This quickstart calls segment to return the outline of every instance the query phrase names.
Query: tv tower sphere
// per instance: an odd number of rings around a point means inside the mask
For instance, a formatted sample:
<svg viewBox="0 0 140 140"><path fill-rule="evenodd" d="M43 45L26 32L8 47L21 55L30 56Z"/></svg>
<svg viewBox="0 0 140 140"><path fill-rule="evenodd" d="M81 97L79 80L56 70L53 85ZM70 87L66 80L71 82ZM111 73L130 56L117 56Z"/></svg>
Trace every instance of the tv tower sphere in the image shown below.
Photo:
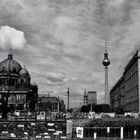
<svg viewBox="0 0 140 140"><path fill-rule="evenodd" d="M110 64L110 59L109 61L107 50L106 50L104 54L104 58L103 62L102 62L104 66L109 66Z"/></svg>

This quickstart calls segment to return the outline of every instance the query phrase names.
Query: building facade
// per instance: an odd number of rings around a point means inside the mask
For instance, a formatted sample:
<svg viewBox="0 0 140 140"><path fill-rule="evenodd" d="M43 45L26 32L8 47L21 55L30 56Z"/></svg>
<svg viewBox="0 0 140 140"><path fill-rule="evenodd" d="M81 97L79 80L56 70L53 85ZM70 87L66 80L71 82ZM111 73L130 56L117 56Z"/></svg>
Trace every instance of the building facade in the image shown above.
<svg viewBox="0 0 140 140"><path fill-rule="evenodd" d="M85 92L83 96L83 104L84 106L88 105L88 94L86 93L86 89Z"/></svg>
<svg viewBox="0 0 140 140"><path fill-rule="evenodd" d="M124 70L124 72L122 76L118 81L113 87L110 92L110 94L111 106L113 110L123 109L123 111L128 112L140 112L140 51L138 50L134 56L132 58L127 65Z"/></svg>
<svg viewBox="0 0 140 140"><path fill-rule="evenodd" d="M39 96L38 103L38 109L39 111L52 112L59 112L57 113L61 112L64 112L65 110L65 105L63 100L59 98L55 97L45 96L41 96L40 98Z"/></svg>
<svg viewBox="0 0 140 140"><path fill-rule="evenodd" d="M35 111L35 107L37 102L38 94L38 88L36 84L35 83L33 84L30 83L31 78L28 71L25 67L23 69L21 66L17 61L13 59L13 56L10 52L8 55L8 58L4 60L0 63L0 113L2 113L2 118L7 118L7 114L10 112L14 112L16 110L20 110Z"/></svg>
<svg viewBox="0 0 140 140"><path fill-rule="evenodd" d="M124 97L124 77L121 77L114 86L111 90L110 95L110 99L111 103L110 101L111 107L111 109L114 111L118 111L124 109L124 100L125 102Z"/></svg>

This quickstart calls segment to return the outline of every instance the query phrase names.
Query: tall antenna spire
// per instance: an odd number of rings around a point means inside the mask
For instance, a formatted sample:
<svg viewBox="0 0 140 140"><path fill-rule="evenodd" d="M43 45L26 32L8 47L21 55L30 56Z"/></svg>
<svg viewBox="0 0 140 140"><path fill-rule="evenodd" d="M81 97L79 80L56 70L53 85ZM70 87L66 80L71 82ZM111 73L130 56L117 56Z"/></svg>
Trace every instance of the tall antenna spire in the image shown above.
<svg viewBox="0 0 140 140"><path fill-rule="evenodd" d="M10 55L12 53L12 49L10 47Z"/></svg>
<svg viewBox="0 0 140 140"><path fill-rule="evenodd" d="M10 47L10 53L8 55L8 59L12 59L13 58L12 49Z"/></svg>
<svg viewBox="0 0 140 140"><path fill-rule="evenodd" d="M86 94L86 87L85 89L85 96Z"/></svg>
<svg viewBox="0 0 140 140"><path fill-rule="evenodd" d="M107 53L107 33L105 29L105 53Z"/></svg>
<svg viewBox="0 0 140 140"><path fill-rule="evenodd" d="M87 92L85 87L85 90L83 98L83 105L87 105L87 99L88 101L87 95L88 97Z"/></svg>
<svg viewBox="0 0 140 140"><path fill-rule="evenodd" d="M108 90L108 66L110 65L110 61L108 57L107 46L107 33L105 29L105 50L103 62L102 62L105 68L105 102L106 104L110 104L110 98Z"/></svg>

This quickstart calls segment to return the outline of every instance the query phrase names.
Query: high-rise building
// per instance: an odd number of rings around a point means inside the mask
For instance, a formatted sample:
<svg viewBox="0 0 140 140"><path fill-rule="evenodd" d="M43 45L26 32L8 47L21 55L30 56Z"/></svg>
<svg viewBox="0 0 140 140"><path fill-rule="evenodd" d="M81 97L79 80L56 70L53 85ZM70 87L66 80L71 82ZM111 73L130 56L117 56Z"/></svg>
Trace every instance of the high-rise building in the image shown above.
<svg viewBox="0 0 140 140"><path fill-rule="evenodd" d="M88 104L92 105L93 104L97 104L97 95L96 91L88 91Z"/></svg>
<svg viewBox="0 0 140 140"><path fill-rule="evenodd" d="M0 113L2 113L2 117L5 118L7 118L7 113L9 112L13 112L16 110L21 110L34 111L37 102L38 94L38 88L36 83L32 84L30 82L31 78L29 73L27 69L24 67L22 68L20 64L15 60L13 59L13 55L11 52L8 54L8 58L4 60L0 63Z"/></svg>
<svg viewBox="0 0 140 140"><path fill-rule="evenodd" d="M116 110L120 110L120 109L125 111L129 111L140 112L140 51L138 50L132 58L127 65L124 70L124 72L120 79L118 81L113 87L110 92L110 96L111 104L112 109Z"/></svg>

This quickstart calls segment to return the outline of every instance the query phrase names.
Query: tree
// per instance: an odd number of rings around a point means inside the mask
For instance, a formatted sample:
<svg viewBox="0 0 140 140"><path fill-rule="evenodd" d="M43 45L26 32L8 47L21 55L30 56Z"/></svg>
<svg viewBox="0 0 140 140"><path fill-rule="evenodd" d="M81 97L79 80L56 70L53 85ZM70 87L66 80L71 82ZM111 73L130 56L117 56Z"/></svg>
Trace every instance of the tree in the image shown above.
<svg viewBox="0 0 140 140"><path fill-rule="evenodd" d="M94 111L98 113L105 112L111 112L110 106L107 104L99 104L94 106Z"/></svg>

